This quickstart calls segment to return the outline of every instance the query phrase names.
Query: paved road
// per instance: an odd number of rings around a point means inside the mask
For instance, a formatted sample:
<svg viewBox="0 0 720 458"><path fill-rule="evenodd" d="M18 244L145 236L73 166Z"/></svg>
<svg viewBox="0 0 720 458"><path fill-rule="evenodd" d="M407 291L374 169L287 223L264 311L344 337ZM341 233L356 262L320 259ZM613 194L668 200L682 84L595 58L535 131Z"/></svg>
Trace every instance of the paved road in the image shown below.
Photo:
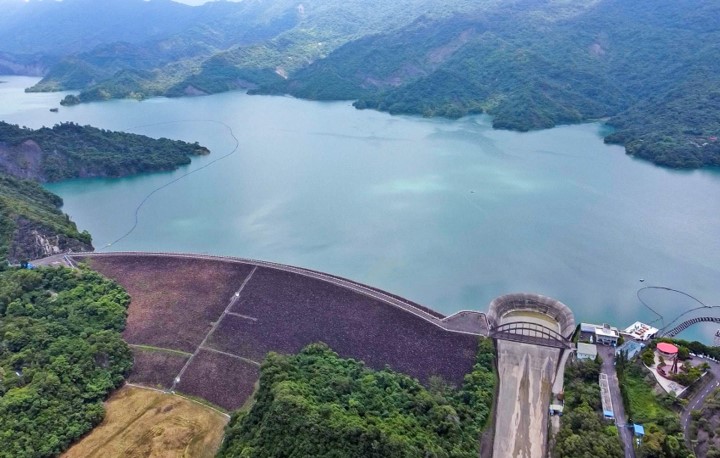
<svg viewBox="0 0 720 458"><path fill-rule="evenodd" d="M688 404L681 414L681 423L684 433L685 440L688 447L692 449L689 432L689 428L691 423L691 412L694 410L699 410L707 397L717 388L720 387L720 364L714 362L709 360L695 357L697 358L693 358L693 364L697 365L705 361L710 365L710 372L714 378L710 383L705 382L706 384L703 389L696 393L690 398L688 400ZM710 376L709 374L704 377Z"/></svg>
<svg viewBox="0 0 720 458"><path fill-rule="evenodd" d="M609 385L616 425L618 426L618 430L626 458L635 458L634 441L633 435L630 430L626 427L627 419L625 412L616 371L614 366L615 356L614 354L615 348L601 345L597 345L598 353L603 361L600 373L607 374Z"/></svg>

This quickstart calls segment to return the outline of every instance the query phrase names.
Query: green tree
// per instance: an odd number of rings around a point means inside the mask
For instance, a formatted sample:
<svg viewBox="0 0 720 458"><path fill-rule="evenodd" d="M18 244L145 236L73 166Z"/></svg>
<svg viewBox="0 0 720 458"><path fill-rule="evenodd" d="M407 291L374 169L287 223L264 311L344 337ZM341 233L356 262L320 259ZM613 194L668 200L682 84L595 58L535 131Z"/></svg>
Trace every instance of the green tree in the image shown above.
<svg viewBox="0 0 720 458"><path fill-rule="evenodd" d="M104 413L102 402L111 390L119 386L132 366L132 354L120 335L124 325L129 297L120 287L89 270L78 270L45 268L32 271L13 269L0 272L0 444L0 457L55 457L102 420Z"/></svg>
<svg viewBox="0 0 720 458"><path fill-rule="evenodd" d="M331 457L414 457L418 456L441 457L476 457L478 453L478 437L488 420L496 383L494 368L494 348L490 339L483 339L479 346L476 364L461 388L455 389L434 377L428 390L416 380L390 370L374 371L351 359L341 359L324 344L311 344L295 356L268 355L261 368L260 386L252 409L246 413L234 413L227 428L225 441L219 453L219 457L268 457L287 456L289 450L296 456Z"/></svg>

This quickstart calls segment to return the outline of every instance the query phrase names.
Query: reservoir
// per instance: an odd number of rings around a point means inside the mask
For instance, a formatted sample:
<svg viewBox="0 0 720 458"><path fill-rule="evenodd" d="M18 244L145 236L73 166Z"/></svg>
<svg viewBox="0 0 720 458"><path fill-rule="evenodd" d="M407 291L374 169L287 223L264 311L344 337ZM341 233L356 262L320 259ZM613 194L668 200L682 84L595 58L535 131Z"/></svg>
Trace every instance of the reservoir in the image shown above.
<svg viewBox="0 0 720 458"><path fill-rule="evenodd" d="M112 101L60 108L59 113L50 113L65 94L25 94L22 90L38 80L33 78L0 76L0 120L35 128L66 121L153 136L196 141L213 151L178 171L119 179L85 179L46 185L65 200L64 209L81 228L91 231L96 249L196 252L244 257L285 263L332 273L390 291L447 314L463 309L485 310L491 299L510 292L535 292L556 298L572 308L578 321L607 322L622 328L639 319L661 327L683 312L701 305L685 295L660 289L641 290L640 297L658 313L645 308L637 297L640 287L661 286L686 292L709 306L720 305L720 173L716 171L673 171L625 156L623 147L603 144L604 126L593 122L526 133L493 130L487 116L471 116L459 120L429 119L355 110L349 102L313 102L284 97L249 96L239 92L192 98ZM138 226L129 236L110 245L133 227L136 207L152 191L204 165L208 166L154 193L138 211ZM697 325L680 336L712 342L716 325ZM718 308L688 315L720 315ZM227 124L240 142L236 152L234 142Z"/></svg>

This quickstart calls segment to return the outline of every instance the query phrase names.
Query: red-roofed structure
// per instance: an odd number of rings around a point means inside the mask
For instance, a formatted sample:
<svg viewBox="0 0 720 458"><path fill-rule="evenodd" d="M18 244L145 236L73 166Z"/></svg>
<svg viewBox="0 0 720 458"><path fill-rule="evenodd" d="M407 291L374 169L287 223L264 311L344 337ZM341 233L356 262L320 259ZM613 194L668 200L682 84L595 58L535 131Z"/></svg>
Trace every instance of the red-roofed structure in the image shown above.
<svg viewBox="0 0 720 458"><path fill-rule="evenodd" d="M670 355L673 356L677 355L678 351L678 348L674 345L670 343L662 342L657 344L657 350L662 353L666 355Z"/></svg>

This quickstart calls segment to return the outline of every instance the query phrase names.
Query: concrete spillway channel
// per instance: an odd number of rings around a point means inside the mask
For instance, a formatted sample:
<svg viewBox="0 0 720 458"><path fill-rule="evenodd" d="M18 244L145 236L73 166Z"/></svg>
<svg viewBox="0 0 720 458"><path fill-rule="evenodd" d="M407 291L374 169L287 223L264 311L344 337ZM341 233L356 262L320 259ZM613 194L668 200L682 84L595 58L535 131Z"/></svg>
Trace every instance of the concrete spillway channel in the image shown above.
<svg viewBox="0 0 720 458"><path fill-rule="evenodd" d="M508 340L497 338L499 385L495 421L495 434L493 448L493 458L541 458L547 456L547 439L549 407L553 393L562 392L564 368L570 350ZM569 319L543 307L533 310L533 304L528 301L516 299L518 308L507 307L507 303L499 306L491 304L489 315L495 328L510 323L525 323L542 326L565 336L574 329L574 320L570 312ZM565 310L570 310L563 304L559 303ZM526 295L511 295L521 297Z"/></svg>
<svg viewBox="0 0 720 458"><path fill-rule="evenodd" d="M558 349L500 340L497 345L498 351L499 390L496 417L496 430L493 453L494 458L517 457L546 457L548 409L550 401L552 384L560 354Z"/></svg>

